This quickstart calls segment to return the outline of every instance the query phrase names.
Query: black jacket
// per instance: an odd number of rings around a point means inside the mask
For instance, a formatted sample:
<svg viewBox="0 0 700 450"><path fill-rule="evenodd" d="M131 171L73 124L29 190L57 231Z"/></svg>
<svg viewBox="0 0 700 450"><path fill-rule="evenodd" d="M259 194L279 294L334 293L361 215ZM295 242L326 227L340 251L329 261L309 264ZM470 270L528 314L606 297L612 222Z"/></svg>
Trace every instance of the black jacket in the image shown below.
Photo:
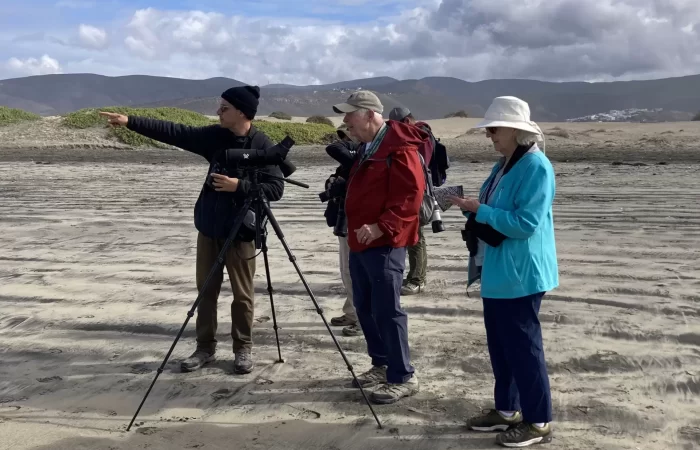
<svg viewBox="0 0 700 450"><path fill-rule="evenodd" d="M350 175L350 172L357 156L357 151L361 144L357 144L352 142L342 141L337 141L326 147L326 153L340 163L332 177L336 178L340 177L347 181ZM343 198L338 200L329 200L324 214L328 227L335 227L337 222L337 217L340 206L339 201L344 201L344 195ZM325 183L325 189L328 189L330 184L330 176Z"/></svg>
<svg viewBox="0 0 700 450"><path fill-rule="evenodd" d="M226 164L224 150L237 148L266 149L274 145L265 134L252 127L248 136L240 137L219 125L200 127L192 127L165 121L141 117L129 116L127 128L149 138L186 150L204 157L209 163L207 178L217 162L228 171L227 176L240 179L236 192L217 192L206 184L206 178L194 208L194 222L196 229L207 237L219 239L226 239L251 186L251 182L245 178L245 172L235 164ZM262 191L269 202L281 200L285 184L281 181L264 177L264 172L283 178L280 168L272 165L261 168L260 185Z"/></svg>

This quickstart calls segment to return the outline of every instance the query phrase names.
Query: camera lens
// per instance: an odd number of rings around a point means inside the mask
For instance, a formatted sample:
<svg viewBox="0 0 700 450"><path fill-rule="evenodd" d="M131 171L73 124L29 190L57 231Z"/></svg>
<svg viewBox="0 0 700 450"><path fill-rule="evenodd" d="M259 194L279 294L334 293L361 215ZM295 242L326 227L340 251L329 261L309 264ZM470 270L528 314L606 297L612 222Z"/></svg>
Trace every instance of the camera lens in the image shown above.
<svg viewBox="0 0 700 450"><path fill-rule="evenodd" d="M343 237L347 236L346 227L347 229L346 216L344 206L344 199L341 199L336 219L336 224L333 231L334 235L338 236Z"/></svg>

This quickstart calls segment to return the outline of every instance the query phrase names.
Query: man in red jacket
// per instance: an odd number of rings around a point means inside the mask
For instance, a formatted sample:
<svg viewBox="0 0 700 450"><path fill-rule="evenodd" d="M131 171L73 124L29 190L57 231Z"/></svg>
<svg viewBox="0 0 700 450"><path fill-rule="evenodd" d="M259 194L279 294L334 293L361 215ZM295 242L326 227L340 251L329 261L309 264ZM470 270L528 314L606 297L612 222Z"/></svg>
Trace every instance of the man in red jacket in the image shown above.
<svg viewBox="0 0 700 450"><path fill-rule="evenodd" d="M368 91L359 91L352 94L345 102L332 107L336 113L345 114L344 122L353 136L362 143L348 181L345 207L348 227L348 242L350 250L350 265L354 303L360 324L365 336L368 351L373 367L357 379L363 387L382 385L371 394L373 402L387 404L415 394L419 389L418 381L410 361L406 314L400 306L400 293L405 266L406 248L418 242L419 210L425 187L425 178L417 151L430 136L419 128L382 118L383 106L376 95Z"/></svg>

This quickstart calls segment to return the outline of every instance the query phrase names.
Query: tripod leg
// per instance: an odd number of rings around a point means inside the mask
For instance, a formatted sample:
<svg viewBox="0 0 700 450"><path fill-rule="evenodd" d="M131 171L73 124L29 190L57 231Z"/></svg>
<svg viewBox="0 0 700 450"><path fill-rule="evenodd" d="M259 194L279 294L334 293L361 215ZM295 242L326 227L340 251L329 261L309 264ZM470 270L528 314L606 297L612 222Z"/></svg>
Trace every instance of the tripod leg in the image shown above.
<svg viewBox="0 0 700 450"><path fill-rule="evenodd" d="M218 256L215 264L210 271L194 303L188 312L187 317L180 329L177 335L157 372L150 386L147 391L126 430L129 431L161 373L162 373L176 345L183 333L189 321L193 316L200 302L202 297L216 270L220 268L224 261L225 255L232 242L237 234L239 229L245 218L245 215L253 199L246 199L244 206L233 224L230 234L222 248Z"/></svg>
<svg viewBox="0 0 700 450"><path fill-rule="evenodd" d="M263 233L261 237L262 249L267 280L267 290L269 294L273 323L278 351L278 363L282 363L285 361L282 359L278 333L278 328L273 298L273 290L271 282L271 278L270 273L268 256L267 239L266 234Z"/></svg>
<svg viewBox="0 0 700 450"><path fill-rule="evenodd" d="M301 280L317 311L342 357L356 384L359 388L361 393L380 429L382 429L382 425L371 404L368 399L366 394L363 388L357 379L353 368L344 352L340 346L325 317L300 268L296 261L296 259L285 240L283 233L270 208L266 203L261 202L268 218L274 229L276 234L283 246L289 258L296 270Z"/></svg>

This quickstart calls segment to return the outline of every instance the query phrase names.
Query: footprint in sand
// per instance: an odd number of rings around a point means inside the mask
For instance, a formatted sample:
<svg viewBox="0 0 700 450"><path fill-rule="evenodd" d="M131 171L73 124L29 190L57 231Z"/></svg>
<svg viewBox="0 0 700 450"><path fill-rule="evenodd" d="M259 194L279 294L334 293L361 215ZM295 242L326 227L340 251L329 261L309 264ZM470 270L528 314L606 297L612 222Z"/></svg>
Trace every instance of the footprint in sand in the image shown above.
<svg viewBox="0 0 700 450"><path fill-rule="evenodd" d="M152 371L148 366L147 364L135 364L130 367L130 373L135 374L146 374L152 372Z"/></svg>
<svg viewBox="0 0 700 450"><path fill-rule="evenodd" d="M51 376L53 377L39 378L37 380L38 382L43 383L53 382L57 381L61 381L63 380L62 377L58 376Z"/></svg>
<svg viewBox="0 0 700 450"><path fill-rule="evenodd" d="M9 397L0 397L0 405L10 403L16 403L26 401L29 399L26 397L21 397L17 398Z"/></svg>
<svg viewBox="0 0 700 450"><path fill-rule="evenodd" d="M229 389L221 389L211 394L211 397L215 399L216 400L220 400L232 397L235 393Z"/></svg>

